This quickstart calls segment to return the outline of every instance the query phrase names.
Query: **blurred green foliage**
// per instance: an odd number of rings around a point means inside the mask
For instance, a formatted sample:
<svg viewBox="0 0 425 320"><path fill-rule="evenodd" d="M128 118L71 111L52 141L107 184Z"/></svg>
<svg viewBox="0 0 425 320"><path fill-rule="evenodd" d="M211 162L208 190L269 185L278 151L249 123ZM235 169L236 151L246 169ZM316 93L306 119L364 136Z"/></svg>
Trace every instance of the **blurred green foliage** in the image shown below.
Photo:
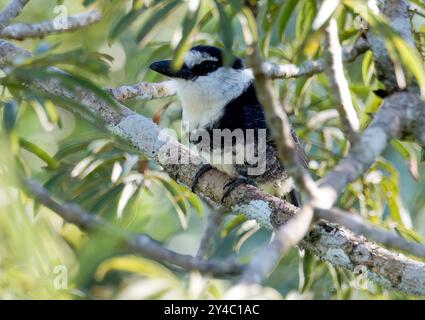
<svg viewBox="0 0 425 320"><path fill-rule="evenodd" d="M90 1L32 0L16 20L28 23L55 18L54 9L57 4L65 5L70 15L93 7L102 11L103 18L100 23L74 32L48 36L44 39L26 40L18 44L35 53L33 57L17 62L7 76L2 75L0 155L0 298L15 299L57 298L61 299L120 298L150 299L163 298L229 298L228 290L237 278L216 279L193 272L187 273L124 251L112 240L96 234L88 235L40 205L23 192L19 184L19 177L30 176L39 180L58 198L75 203L125 229L147 234L178 252L195 254L210 210L198 197L166 176L157 165L117 138L70 112L69 107L87 113L85 106L59 96L48 96L22 85L27 79L55 77L72 92L78 84L111 103L112 98L100 88L162 79L146 68L152 61L173 57L175 68L182 64L184 53L194 44L203 43L225 47L225 60L230 62L233 54L243 57L246 49L241 22L245 1L175 1L171 0L129 1L98 0ZM421 242L425 233L425 183L421 178L425 173L420 157L420 148L414 143L394 141L370 170L360 179L352 183L341 196L338 205L346 210L357 212L372 223L396 230L403 236ZM342 45L353 44L361 35L356 7L365 3L360 1L344 1L338 6L325 11L317 0L247 1L256 14L262 55L276 63L300 63L322 56L323 26L332 13L337 16ZM310 169L316 177L323 177L347 152L347 143L343 138L326 76L320 74L313 77L275 81L280 95L311 160ZM371 285L367 290L353 287L354 274L320 261L309 254L293 249L273 272L258 297L265 298L347 299L364 298L383 299L408 297ZM258 228L255 222L229 215L215 239L210 256L220 258L233 256L245 263L270 239L271 233ZM421 86L425 86L422 58L425 54L425 9L421 1L411 1L417 12L411 11L418 51L406 46L394 33L382 17L370 15L364 17L383 36L395 60L406 66ZM364 129L369 123L382 102L371 90L380 87L375 75L373 62L370 52L345 67L352 98ZM155 118L162 127L179 128L181 108L175 97L151 101L131 100L127 105L145 116ZM47 66L55 66L67 71L66 75L50 70Z"/></svg>

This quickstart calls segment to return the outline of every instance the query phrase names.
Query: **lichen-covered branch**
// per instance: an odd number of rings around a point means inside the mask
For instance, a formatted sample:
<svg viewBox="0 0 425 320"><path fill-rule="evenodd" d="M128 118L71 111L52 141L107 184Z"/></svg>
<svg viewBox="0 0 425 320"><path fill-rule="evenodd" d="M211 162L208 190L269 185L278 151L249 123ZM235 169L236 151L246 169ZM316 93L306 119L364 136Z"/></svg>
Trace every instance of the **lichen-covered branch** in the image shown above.
<svg viewBox="0 0 425 320"><path fill-rule="evenodd" d="M0 30L9 25L11 20L19 15L24 7L29 1L30 0L11 0L3 9L0 13Z"/></svg>
<svg viewBox="0 0 425 320"><path fill-rule="evenodd" d="M416 130L417 133L421 132L416 128L405 126L407 120L406 115L410 119L413 114L421 115L415 112L425 108L425 105L416 91L412 92L398 92L386 98L382 107L370 125L361 136L359 142L352 147L346 157L339 162L337 166L328 173L320 182L320 188L328 191L329 202L333 204L336 200L339 193L351 182L355 180L368 170L378 157L384 150L392 138L401 138L404 130ZM423 111L422 117L415 120L412 119L408 121L416 121L417 125L424 124Z"/></svg>
<svg viewBox="0 0 425 320"><path fill-rule="evenodd" d="M28 38L42 38L48 35L53 34L73 31L77 29L85 27L100 21L101 17L100 13L93 9L92 11L81 13L74 16L71 16L66 19L66 25L62 26L58 26L52 21L45 21L31 24L21 23L11 24L0 31L0 38L19 40L22 40Z"/></svg>
<svg viewBox="0 0 425 320"><path fill-rule="evenodd" d="M373 244L341 227L337 227L331 224L321 224L314 227L302 244L325 260L335 265L345 267L351 270L366 261L365 266L370 277L378 283L409 293L425 295L425 281L425 266L421 263L399 254L392 253ZM155 160L175 179L183 185L193 185L193 180L201 165L200 159L194 156L192 152L169 136L150 120L122 106L119 114L112 109L107 103L90 92L81 89L80 94L72 98L84 103L87 107L98 114L103 120L107 129L119 136L148 156ZM249 219L255 219L264 227L277 229L297 213L297 208L286 202L263 192L253 186L247 185L239 185L221 204L237 213L242 213ZM215 169L207 172L200 179L195 190L216 203L220 203L223 193L223 187L232 178ZM0 41L0 66L14 61L17 55L25 54L24 50L6 41ZM35 84L41 89L54 94L67 94L72 97L71 93L61 87L58 81L45 81L37 80ZM406 103L405 97L410 97L414 93L402 92L398 98L393 96L386 99L387 107L383 107L392 110L392 103ZM385 109L376 115L375 121L380 121L387 113ZM192 158L192 162L176 161L176 155L178 160ZM358 259L360 249L362 256L366 256L367 260ZM416 104L409 107L416 108Z"/></svg>
<svg viewBox="0 0 425 320"><path fill-rule="evenodd" d="M325 63L324 59L319 59L317 60L307 61L299 65L289 64L285 64L281 65L269 62L263 62L262 65L263 72L269 77L273 79L282 79L304 77L308 77L325 71ZM356 44L348 46L344 46L342 49L342 58L343 62L350 62L354 61L357 57L365 52L369 49L368 43L361 38Z"/></svg>
<svg viewBox="0 0 425 320"><path fill-rule="evenodd" d="M176 90L173 81L166 81L159 83L153 83L143 82L133 85L126 85L115 88L108 88L106 89L117 101L124 102L130 99L136 98L141 99L153 99L166 97L176 95Z"/></svg>
<svg viewBox="0 0 425 320"><path fill-rule="evenodd" d="M373 53L373 58L378 79L383 83L388 94L403 88L405 87L400 88L401 84L397 78L397 74L395 69L394 62L387 49L384 40L380 34L370 30L367 33L367 41ZM382 2L382 10L376 6L371 8L377 14L381 11L388 19L389 25L410 45L414 48L414 40L409 15L409 5L407 0L386 0ZM404 87L407 84L403 84Z"/></svg>
<svg viewBox="0 0 425 320"><path fill-rule="evenodd" d="M263 71L261 67L262 63L257 43L253 42L248 49L248 57L249 64L253 71L256 90L259 101L265 110L267 123L272 133L273 138L278 141L277 148L279 159L285 164L285 168L290 176L294 178L298 187L307 194L309 198L314 198L317 193L317 189L316 185L307 171L300 162L296 150L296 146L291 133L291 126L288 118L273 91L270 80ZM263 248L256 254L248 265L242 277L241 282L248 283L256 282L260 283L275 266L281 258L285 252L302 240L308 231L313 217L313 211L311 206L308 204L302 207L287 223L279 227L274 238L270 244Z"/></svg>
<svg viewBox="0 0 425 320"><path fill-rule="evenodd" d="M278 263L284 254L299 243L306 235L310 228L313 218L314 211L310 203L305 204L297 212L289 221L282 225L277 230L274 238L268 245L261 249L254 256L246 268L240 281L242 283L262 283L266 277L274 268Z"/></svg>
<svg viewBox="0 0 425 320"><path fill-rule="evenodd" d="M204 273L219 274L237 274L241 272L243 266L235 261L202 260L189 255L183 255L166 248L146 235L142 234L132 234L124 230L111 225L94 214L88 213L76 204L70 203L63 203L53 198L48 191L36 182L31 180L23 180L24 186L28 191L31 196L44 205L61 216L66 221L72 223L88 231L100 231L123 242L129 249L148 258L156 260L163 263L169 263L187 270L197 270Z"/></svg>
<svg viewBox="0 0 425 320"><path fill-rule="evenodd" d="M367 34L368 42L373 54L378 77L384 84L389 95L385 100L382 107L372 123L363 133L359 142L353 146L349 153L321 182L321 189L327 189L330 195L332 204L336 201L337 196L348 184L361 176L373 163L383 151L391 139L403 137L410 135L423 146L425 142L424 125L424 112L425 104L421 99L416 87L409 87L407 91L400 91L398 85L393 62L385 46L384 40L379 34L375 34L370 30ZM394 30L408 43L413 46L413 36L410 21L408 15L408 3L404 0L382 0L383 11Z"/></svg>
<svg viewBox="0 0 425 320"><path fill-rule="evenodd" d="M126 85L115 88L105 88L116 100L122 102L135 98L140 99L153 99L166 97L176 95L176 90L171 80L158 83L153 83L143 82L132 85ZM298 66L297 65L289 64L280 65L270 62L263 62L261 71L269 78L273 79L298 78L296 77L310 76L319 73L324 72L325 68L325 61L322 59L312 61L308 61ZM368 44L362 38L354 45L342 47L342 53L343 61L348 62L354 61L361 54L368 50Z"/></svg>
<svg viewBox="0 0 425 320"><path fill-rule="evenodd" d="M337 208L330 209L332 210L315 209L315 215L316 217L339 225L347 228L354 233L358 235L362 235L369 239L381 244L384 244L386 247L393 248L405 251L419 257L425 258L425 245L421 243L409 241L395 233L379 227L375 226L363 221L363 220L359 215L351 214Z"/></svg>
<svg viewBox="0 0 425 320"><path fill-rule="evenodd" d="M425 292L425 280L422 275L425 271L425 263L413 260L401 254L392 252L369 241L362 236L355 235L347 229L331 223L320 223L314 226L314 227L300 245L322 259L330 262L334 265L350 270L356 270L365 271L368 278L388 289L397 290L405 293L419 295L423 296Z"/></svg>
<svg viewBox="0 0 425 320"><path fill-rule="evenodd" d="M249 46L247 57L249 64L253 71L257 96L259 101L264 109L268 126L275 141L279 141L277 145L278 158L285 164L285 169L289 175L293 177L297 185L311 197L315 192L316 187L314 182L306 169L301 163L296 148L297 148L291 132L291 125L288 118L279 101L273 93L271 82L261 68L262 63L257 44L256 43Z"/></svg>
<svg viewBox="0 0 425 320"><path fill-rule="evenodd" d="M352 145L359 141L358 132L360 127L360 123L353 105L352 102L350 93L348 83L345 77L342 59L342 52L338 34L337 22L335 18L331 18L328 26L326 29L326 38L327 50L328 52L325 57L326 70L330 83L333 94L333 99L341 120L342 128L345 135Z"/></svg>

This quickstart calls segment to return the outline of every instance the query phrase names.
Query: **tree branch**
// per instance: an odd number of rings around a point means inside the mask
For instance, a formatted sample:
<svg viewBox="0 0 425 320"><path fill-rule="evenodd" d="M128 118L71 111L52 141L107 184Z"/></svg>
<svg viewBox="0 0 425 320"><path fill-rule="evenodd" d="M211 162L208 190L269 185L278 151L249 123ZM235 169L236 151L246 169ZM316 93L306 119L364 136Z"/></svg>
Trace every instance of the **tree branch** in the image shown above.
<svg viewBox="0 0 425 320"><path fill-rule="evenodd" d="M375 226L363 221L358 215L347 213L337 208L330 209L332 210L315 209L315 215L316 217L342 226L347 228L354 233L358 235L362 235L373 241L386 245L388 247L402 250L419 257L425 258L425 245L420 243L409 241L395 233L389 231L385 229Z"/></svg>
<svg viewBox="0 0 425 320"><path fill-rule="evenodd" d="M126 85L115 88L108 88L106 89L117 101L124 102L130 99L136 98L141 99L153 99L166 97L176 95L176 90L173 84L173 81L165 81L158 83L153 83L143 82L133 85Z"/></svg>
<svg viewBox="0 0 425 320"><path fill-rule="evenodd" d="M295 216L291 218L288 222L282 225L278 228L274 238L269 245L259 250L259 252L255 255L247 266L240 281L241 284L259 283L263 282L266 277L275 267L287 251L298 244L306 235L310 228L311 223L313 219L313 209L309 203L298 210Z"/></svg>
<svg viewBox="0 0 425 320"><path fill-rule="evenodd" d="M36 182L27 179L23 181L25 187L31 195L41 203L59 215L66 221L74 224L88 231L98 231L103 232L110 236L122 241L129 249L145 257L164 263L169 263L187 270L197 270L203 273L220 274L237 274L241 272L243 266L235 261L221 261L211 260L207 261L199 259L189 255L185 255L177 253L164 247L148 236L143 234L131 234L106 222L94 214L87 213L80 207L72 203L62 203L52 198L48 191Z"/></svg>
<svg viewBox="0 0 425 320"><path fill-rule="evenodd" d="M223 221L224 217L224 211L219 209L211 208L208 218L206 229L202 238L200 244L196 257L200 259L205 258L208 254L211 247L214 239Z"/></svg>
<svg viewBox="0 0 425 320"><path fill-rule="evenodd" d="M42 38L48 35L58 33L70 32L75 30L81 28L85 27L100 21L101 17L100 13L96 9L91 11L82 13L67 18L67 24L66 28L59 28L55 25L53 21L46 21L38 23L31 24L19 23L10 25L1 30L0 31L0 37L8 39L21 40L28 38Z"/></svg>
<svg viewBox="0 0 425 320"><path fill-rule="evenodd" d="M325 58L326 70L331 86L333 94L335 106L340 116L342 129L345 135L353 146L359 139L358 134L360 123L355 110L353 106L349 89L348 83L345 77L343 67L341 46L339 40L337 23L335 18L331 18L328 26L326 30L326 41L328 53L327 53Z"/></svg>
<svg viewBox="0 0 425 320"><path fill-rule="evenodd" d="M176 91L171 80L158 83L153 83L143 82L132 85L126 85L115 88L105 88L117 101L124 102L132 98L147 99L153 99L166 97L175 95ZM311 76L325 71L325 62L323 58L315 61L307 61L299 66L291 64L280 65L270 62L264 62L262 65L262 71L268 78L275 79L296 78L306 76ZM343 61L348 62L354 61L357 57L367 51L369 48L368 44L362 38L354 45L343 47L342 51Z"/></svg>
<svg viewBox="0 0 425 320"><path fill-rule="evenodd" d="M403 130L415 130L419 133L418 128L404 126L407 120L406 115L410 118L418 110L424 109L425 105L416 92L398 92L386 98L383 105L368 128L363 133L358 143L353 146L346 157L339 162L337 166L326 175L320 182L320 188L328 191L329 198L329 202L333 204L336 200L339 193L351 182L360 177L363 173L367 171L377 158L384 150L391 139L402 137ZM418 124L421 120L423 125L424 118L415 120ZM399 108L403 105L405 109ZM422 111L422 117L424 116Z"/></svg>
<svg viewBox="0 0 425 320"><path fill-rule="evenodd" d="M297 185L301 190L306 192L312 198L317 189L314 182L307 171L300 162L296 149L295 142L291 132L291 125L287 116L276 96L273 92L271 82L261 68L262 63L257 43L253 43L248 47L247 58L254 74L254 81L258 99L264 109L268 126L275 141L280 141L277 145L278 157L285 165L285 169L289 175L293 177Z"/></svg>
<svg viewBox="0 0 425 320"><path fill-rule="evenodd" d="M0 30L9 25L11 20L19 15L24 7L29 1L30 0L11 0L6 6L0 13Z"/></svg>
<svg viewBox="0 0 425 320"><path fill-rule="evenodd" d="M304 77L304 76L308 77L325 71L325 63L324 59L317 59L319 60L307 61L298 66L293 64L287 64L281 65L269 62L264 62L262 65L263 72L272 79L282 79ZM342 50L342 58L343 62L350 62L354 61L357 57L365 52L369 49L368 43L361 38L355 45L345 46Z"/></svg>
<svg viewBox="0 0 425 320"><path fill-rule="evenodd" d="M425 295L425 265L402 255L392 253L369 242L363 238L355 235L346 229L332 224L318 224L313 229L301 243L305 247L323 259L335 265L352 270L359 265L365 265L370 278L383 286L412 294ZM105 126L110 132L119 136L146 155L155 160L175 179L180 183L187 186L192 185L196 173L201 167L200 159L186 148L160 130L152 121L122 106L119 114L103 100L93 94L82 89L78 96L61 87L60 82L54 80L34 80L32 83L47 92L53 94L63 94L81 102L103 119ZM265 193L250 185L239 185L225 200L222 204L236 213L242 213L249 219L255 219L263 226L267 228L278 228L295 215L297 208L282 200ZM195 191L219 204L223 194L223 187L232 178L215 169L207 172L200 179ZM411 111L419 107L425 110L422 104L416 105L418 96L408 92L403 92L387 98L382 110L376 115L374 122L385 123L385 127L392 123L383 120L395 120L386 116L389 110L394 109L393 102L397 105L407 103L413 99L413 103L407 104L406 109ZM29 55L26 51L6 41L0 40L0 66L13 62L17 55ZM378 131L378 141L382 134ZM190 158L191 162L183 161ZM403 119L402 113L398 119ZM360 258L367 256L366 260Z"/></svg>
<svg viewBox="0 0 425 320"><path fill-rule="evenodd" d="M321 197L316 184L301 163L296 150L296 146L291 131L291 125L288 118L272 88L271 81L262 67L262 62L257 41L250 40L256 38L253 36L259 32L246 27L244 31L245 38L248 45L247 57L249 64L253 71L256 91L258 99L265 111L267 123L275 142L276 141L280 142L277 145L278 156L284 165L287 172L295 181L300 190L308 195L307 203L302 206L294 217L293 217L285 224L279 227L272 242L257 253L248 265L241 279L242 283L262 282L267 275L275 266L280 260L283 255L292 247L296 245L304 238L310 227L313 217L313 206L320 205ZM250 25L242 20L244 26Z"/></svg>
<svg viewBox="0 0 425 320"><path fill-rule="evenodd" d="M347 229L331 223L320 223L315 225L308 235L300 244L304 248L316 255L321 259L330 262L335 266L341 267L350 270L355 270L359 268L363 268L367 270L366 274L369 279L388 289L394 289L406 293L424 296L425 292L425 263L413 260L398 253L394 253L375 244L367 240L362 236L357 236Z"/></svg>
<svg viewBox="0 0 425 320"><path fill-rule="evenodd" d="M373 58L378 79L383 83L388 93L389 94L400 89L395 69L394 62L386 47L383 39L380 34L374 34L371 29L367 34L367 41L373 53ZM388 23L406 42L414 48L414 39L410 22L409 14L408 10L409 6L408 1L404 0L384 0L382 12L388 19ZM376 13L379 13L379 8L375 8Z"/></svg>

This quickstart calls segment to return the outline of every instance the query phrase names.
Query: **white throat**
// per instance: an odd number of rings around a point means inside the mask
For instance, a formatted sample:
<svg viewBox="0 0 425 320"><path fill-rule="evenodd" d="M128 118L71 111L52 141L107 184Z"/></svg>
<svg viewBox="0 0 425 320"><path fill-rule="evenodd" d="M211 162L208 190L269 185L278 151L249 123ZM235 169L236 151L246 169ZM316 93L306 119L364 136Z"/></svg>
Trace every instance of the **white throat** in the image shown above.
<svg viewBox="0 0 425 320"><path fill-rule="evenodd" d="M176 84L177 94L182 104L183 111L183 115L182 119L187 126L189 131L206 127L218 119L222 114L227 103L239 96L249 86L252 81L252 73L247 70L237 70L223 67L205 76L201 76L194 80L173 79Z"/></svg>

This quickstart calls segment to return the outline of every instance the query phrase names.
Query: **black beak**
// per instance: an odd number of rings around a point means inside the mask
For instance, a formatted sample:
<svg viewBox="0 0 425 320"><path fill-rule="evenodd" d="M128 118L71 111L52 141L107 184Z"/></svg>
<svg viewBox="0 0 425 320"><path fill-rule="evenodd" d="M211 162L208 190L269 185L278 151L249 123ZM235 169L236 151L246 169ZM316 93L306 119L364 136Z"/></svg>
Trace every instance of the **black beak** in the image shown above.
<svg viewBox="0 0 425 320"><path fill-rule="evenodd" d="M153 63L149 66L150 69L155 71L166 76L173 78L179 78L188 80L193 78L194 76L190 70L189 70L184 64L180 70L173 70L172 65L172 60L163 60L161 61L157 61Z"/></svg>

